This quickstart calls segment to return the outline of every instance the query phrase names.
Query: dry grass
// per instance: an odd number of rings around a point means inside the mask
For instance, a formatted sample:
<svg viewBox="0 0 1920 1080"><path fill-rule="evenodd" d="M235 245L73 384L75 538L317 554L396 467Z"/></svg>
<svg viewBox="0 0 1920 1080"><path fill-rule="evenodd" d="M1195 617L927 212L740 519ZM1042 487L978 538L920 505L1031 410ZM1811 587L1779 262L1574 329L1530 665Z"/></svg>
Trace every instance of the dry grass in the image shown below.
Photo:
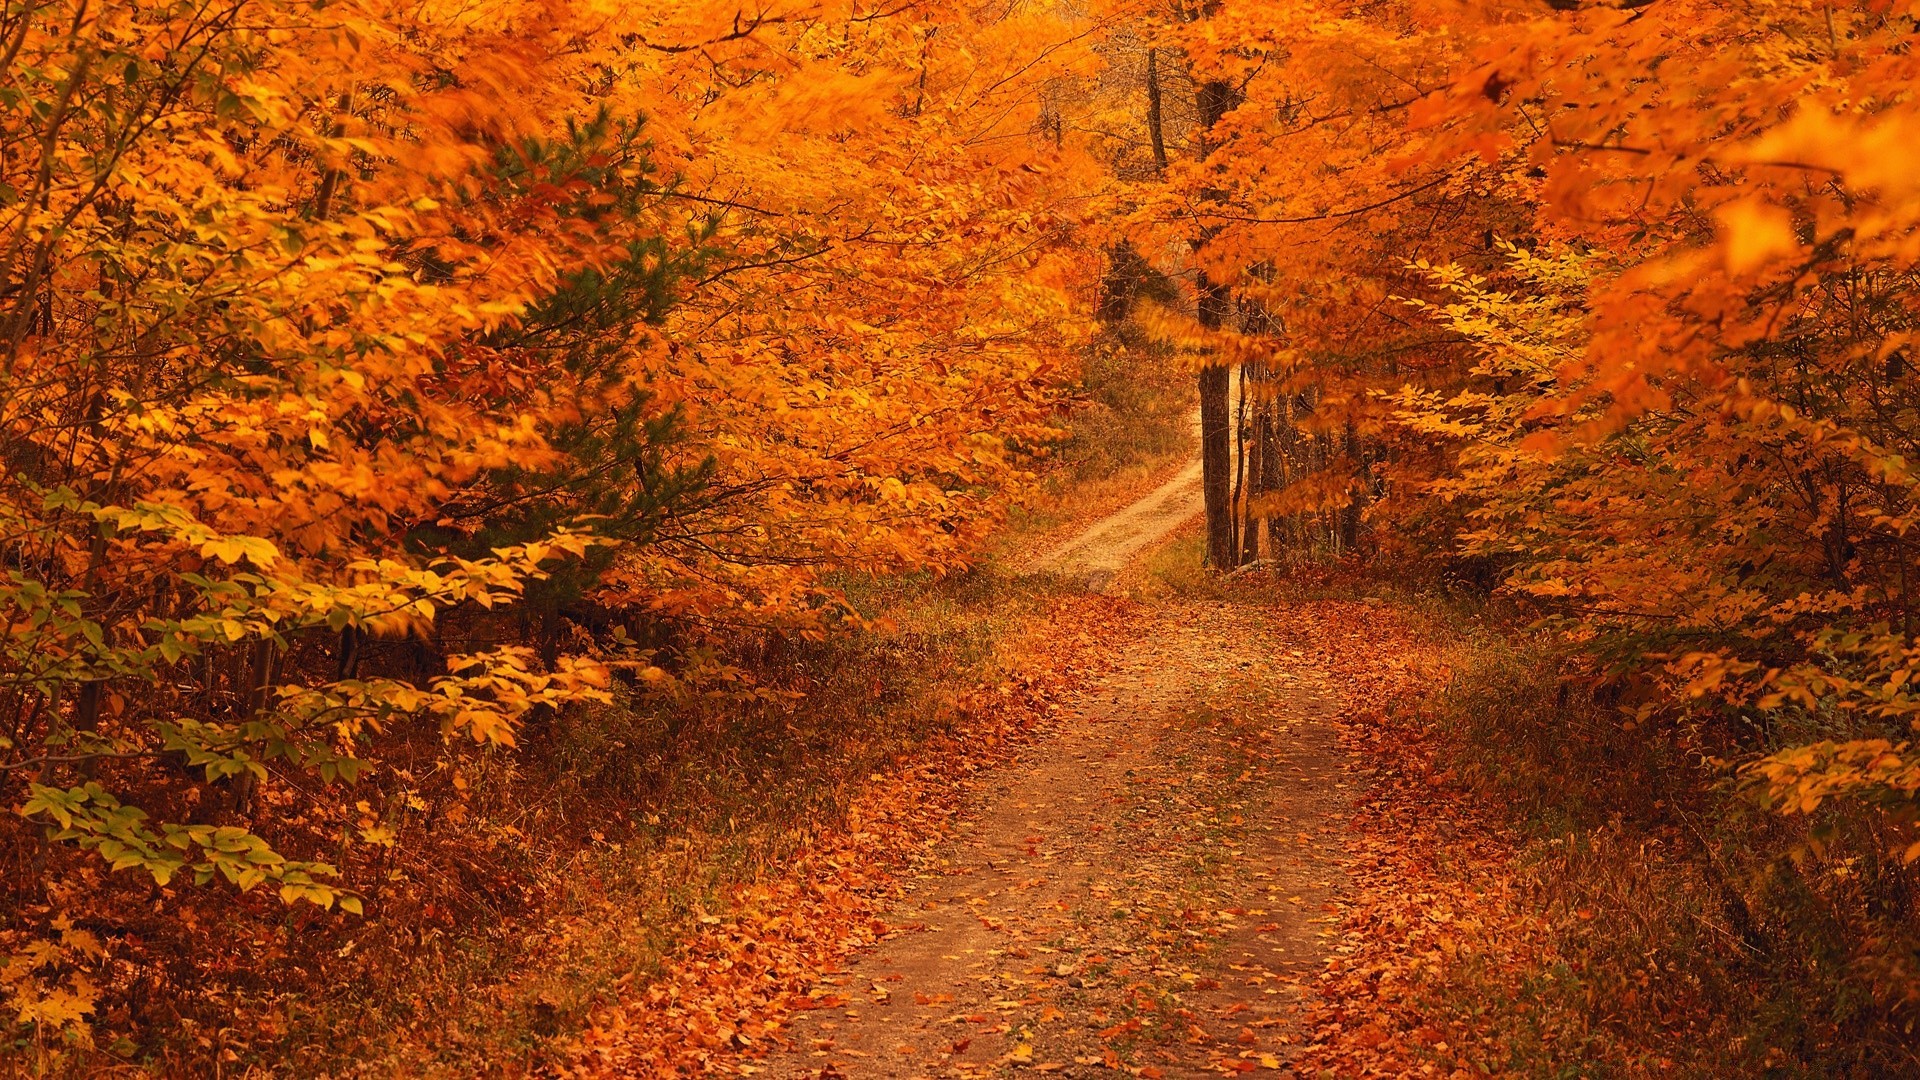
<svg viewBox="0 0 1920 1080"><path fill-rule="evenodd" d="M1326 1034L1374 1076L1433 1066L1440 1074L1571 1078L1742 1077L1773 1079L1920 1077L1920 869L1897 864L1873 807L1830 805L1814 818L1786 818L1752 807L1729 782L1729 764L1755 749L1711 717L1668 727L1636 725L1614 701L1618 689L1579 657L1526 628L1524 614L1420 580L1389 580L1359 563L1310 563L1225 577L1200 570L1202 538L1196 526L1149 556L1135 592L1208 597L1255 594L1275 603L1362 598L1385 605L1444 657L1446 681L1403 687L1393 708L1350 716L1356 767L1369 776L1387 825L1355 823L1373 862L1408 873L1373 875L1365 889L1416 894L1352 898L1376 919L1348 927L1357 951L1346 961L1385 974L1362 1001L1328 1001L1326 1014L1349 1018ZM1434 914L1446 921L1448 945L1411 962L1400 919L1426 926Z"/></svg>
<svg viewBox="0 0 1920 1080"><path fill-rule="evenodd" d="M314 1007L304 1060L329 1071L369 1070L376 1075L508 1075L558 1063L593 1011L654 974L731 888L780 875L785 859L822 831L843 828L847 809L868 785L952 734L961 719L950 690L994 679L1002 668L998 645L1019 633L1049 599L1040 587L984 573L948 581L872 585L866 599L899 626L888 634L796 648L761 673L773 685L805 688L805 697L790 703L746 703L735 699L598 710L565 718L528 771L548 778L551 813L541 827L578 838L569 851L556 850L538 874L544 897L537 913L501 936L467 925L412 956L379 985L341 982ZM289 1060L293 1043L261 1048L260 1061Z"/></svg>
<svg viewBox="0 0 1920 1080"><path fill-rule="evenodd" d="M952 579L861 583L854 591L867 609L890 617L893 629L824 643L791 645L755 665L760 684L799 695L752 700L736 695L645 698L557 717L526 733L520 751L465 761L466 816L450 821L440 808L453 792L446 777L385 778L362 785L371 803L392 783L420 793L427 810L399 814L395 848L343 847L354 881L370 883L367 919L317 915L217 888L181 891L150 927L109 922L104 909L145 892L129 875L107 883L51 898L108 941L111 958L94 1048L20 1043L0 1074L79 1075L132 1071L171 1076L243 1075L512 1076L563 1066L593 1013L656 975L707 915L743 884L780 879L789 857L827 833L847 831L847 812L875 784L945 754L976 724L965 692L1001 683L1018 664L1011 645L1055 605L1054 586L985 570Z"/></svg>
<svg viewBox="0 0 1920 1080"><path fill-rule="evenodd" d="M1502 942L1464 951L1458 962L1422 990L1422 1007L1489 1040L1483 1058L1504 1075L1552 1077L1744 1077L1787 1078L1920 1076L1915 1037L1916 876L1875 856L1871 809L1837 806L1817 820L1785 819L1750 808L1728 784L1724 761L1740 751L1703 726L1663 730L1637 727L1590 682L1565 677L1578 663L1472 607L1426 608L1430 632L1449 642L1453 681L1400 720L1433 742L1436 766L1514 847L1510 874L1530 925L1543 927L1544 947L1516 969Z"/></svg>

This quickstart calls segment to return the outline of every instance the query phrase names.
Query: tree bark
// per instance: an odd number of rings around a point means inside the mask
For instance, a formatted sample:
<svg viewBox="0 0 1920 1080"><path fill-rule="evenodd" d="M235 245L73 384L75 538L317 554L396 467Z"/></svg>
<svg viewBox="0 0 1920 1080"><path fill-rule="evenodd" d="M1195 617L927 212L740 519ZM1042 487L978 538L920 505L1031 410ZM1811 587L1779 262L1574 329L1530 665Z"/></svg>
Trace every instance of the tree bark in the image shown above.
<svg viewBox="0 0 1920 1080"><path fill-rule="evenodd" d="M1260 462L1259 479L1256 489L1262 496L1279 490L1285 484L1279 427L1287 421L1282 400L1276 396L1266 399L1256 437L1260 446L1258 457ZM1270 558L1276 556L1280 540L1279 520L1271 513L1263 513L1261 518L1266 539L1267 554Z"/></svg>
<svg viewBox="0 0 1920 1080"><path fill-rule="evenodd" d="M1240 561L1243 566L1258 562L1261 552L1261 520L1255 511L1257 500L1264 491L1267 442L1266 433L1272 402L1261 392L1266 373L1263 364L1242 365L1240 451L1242 459L1243 494L1239 500L1241 518ZM1249 383L1253 384L1254 392L1249 392Z"/></svg>
<svg viewBox="0 0 1920 1080"><path fill-rule="evenodd" d="M1367 471L1364 460L1364 449L1354 423L1351 419L1346 423L1345 434L1346 452L1352 476L1349 501L1342 515L1342 552L1351 552L1358 548L1365 502L1369 495Z"/></svg>
<svg viewBox="0 0 1920 1080"><path fill-rule="evenodd" d="M1209 364L1199 376L1202 419L1203 492L1206 506L1208 566L1222 570L1233 568L1237 561L1234 510L1231 499L1233 457L1231 428L1230 371L1224 364ZM1236 103L1233 88L1222 80L1204 82L1198 89L1199 149L1202 160L1212 151L1211 130ZM1201 325L1213 331L1224 328L1232 308L1228 285L1214 281L1204 268L1199 269L1197 316ZM1195 243L1196 255L1204 248L1211 234L1204 230ZM1207 199L1219 199L1220 192L1202 192Z"/></svg>
<svg viewBox="0 0 1920 1080"><path fill-rule="evenodd" d="M1249 560L1244 557L1245 539L1248 533L1244 508L1247 491L1247 426L1248 422L1247 365L1243 364L1239 366L1241 376L1233 406L1233 441L1235 456L1235 476L1231 494L1231 505L1233 509L1235 564L1240 566Z"/></svg>
<svg viewBox="0 0 1920 1080"><path fill-rule="evenodd" d="M1199 374L1201 417L1203 483L1207 530L1207 564L1216 569L1229 569L1236 565L1231 490L1232 458L1230 432L1230 371L1225 365L1208 365Z"/></svg>
<svg viewBox="0 0 1920 1080"><path fill-rule="evenodd" d="M1157 51L1150 47L1147 52L1146 86L1148 103L1147 120L1153 157L1160 174L1164 175L1169 164L1164 138L1162 114L1162 95L1157 66Z"/></svg>

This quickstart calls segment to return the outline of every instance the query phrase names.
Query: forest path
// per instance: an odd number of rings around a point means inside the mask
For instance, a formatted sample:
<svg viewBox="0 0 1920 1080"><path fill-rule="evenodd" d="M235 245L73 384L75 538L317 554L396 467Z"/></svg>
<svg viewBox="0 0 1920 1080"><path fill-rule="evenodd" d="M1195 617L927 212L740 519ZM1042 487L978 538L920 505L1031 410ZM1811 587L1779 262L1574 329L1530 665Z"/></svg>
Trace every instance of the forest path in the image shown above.
<svg viewBox="0 0 1920 1080"><path fill-rule="evenodd" d="M1107 673L1064 702L1054 727L976 791L976 810L885 921L894 932L821 986L816 1007L793 1019L788 1048L762 1061L755 1072L778 1078L934 1078L1018 1075L1193 1077L1283 1068L1300 1036L1292 1016L1306 980L1321 968L1335 923L1332 908L1346 785L1331 720L1335 702L1326 675L1276 635L1274 608L1220 601L1174 600L1148 606L1115 600L1129 626L1113 640Z"/></svg>
<svg viewBox="0 0 1920 1080"><path fill-rule="evenodd" d="M1105 592L1132 559L1171 535L1176 529L1205 512L1202 464L1197 459L1154 490L1034 559L1024 569L1029 573L1054 573L1080 582L1091 592ZM1190 417L1197 445L1200 438L1201 416L1197 408ZM1236 400L1240 386L1237 369L1229 384L1229 401Z"/></svg>
<svg viewBox="0 0 1920 1080"><path fill-rule="evenodd" d="M1196 461L1141 499L1102 520L1065 543L1054 548L1029 565L1029 573L1055 573L1080 581L1092 592L1103 592L1135 556L1158 542L1204 511L1201 464Z"/></svg>

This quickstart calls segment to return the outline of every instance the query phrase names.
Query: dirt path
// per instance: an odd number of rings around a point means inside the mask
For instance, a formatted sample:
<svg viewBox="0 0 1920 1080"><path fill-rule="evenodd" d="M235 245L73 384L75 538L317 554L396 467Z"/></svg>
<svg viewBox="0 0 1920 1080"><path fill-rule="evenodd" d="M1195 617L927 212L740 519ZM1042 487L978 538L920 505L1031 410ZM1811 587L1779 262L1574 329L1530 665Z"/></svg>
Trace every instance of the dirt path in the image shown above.
<svg viewBox="0 0 1920 1080"><path fill-rule="evenodd" d="M1202 466L1196 461L1145 497L1105 519L1031 563L1028 572L1061 574L1081 581L1090 591L1103 592L1131 560L1203 511Z"/></svg>
<svg viewBox="0 0 1920 1080"><path fill-rule="evenodd" d="M1203 470L1197 459L1154 490L1034 559L1025 568L1028 573L1056 573L1078 581L1091 592L1104 592L1135 557L1155 545L1204 511ZM1237 371L1229 385L1229 400L1234 400L1240 386ZM1197 409L1192 416L1196 445L1200 437L1201 418Z"/></svg>
<svg viewBox="0 0 1920 1080"><path fill-rule="evenodd" d="M1300 1036L1292 1017L1303 981L1322 965L1328 944L1345 784L1329 719L1333 698L1320 671L1272 635L1273 609L1208 601L1141 606L1119 600L1133 631L1116 643L1112 670L1063 709L1057 727L989 783L959 837L886 920L894 933L818 989L817 1006L791 1024L789 1048L761 1062L760 1075L779 1078L984 1077L1032 1071L1068 1076L1204 1076L1283 1068ZM1136 505L1064 548L1085 566L1146 548L1171 511Z"/></svg>

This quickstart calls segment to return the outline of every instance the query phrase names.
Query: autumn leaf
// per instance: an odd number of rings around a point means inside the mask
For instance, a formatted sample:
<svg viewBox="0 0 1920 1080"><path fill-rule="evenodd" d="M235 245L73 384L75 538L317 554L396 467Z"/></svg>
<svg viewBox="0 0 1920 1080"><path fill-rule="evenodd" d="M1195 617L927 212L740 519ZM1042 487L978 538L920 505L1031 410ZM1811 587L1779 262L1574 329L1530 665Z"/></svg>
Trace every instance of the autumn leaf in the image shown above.
<svg viewBox="0 0 1920 1080"><path fill-rule="evenodd" d="M1782 208L1754 200L1740 200L1721 207L1717 214L1721 227L1721 239L1728 270L1735 275L1748 274L1780 256L1798 250L1799 244L1794 234L1791 216Z"/></svg>

